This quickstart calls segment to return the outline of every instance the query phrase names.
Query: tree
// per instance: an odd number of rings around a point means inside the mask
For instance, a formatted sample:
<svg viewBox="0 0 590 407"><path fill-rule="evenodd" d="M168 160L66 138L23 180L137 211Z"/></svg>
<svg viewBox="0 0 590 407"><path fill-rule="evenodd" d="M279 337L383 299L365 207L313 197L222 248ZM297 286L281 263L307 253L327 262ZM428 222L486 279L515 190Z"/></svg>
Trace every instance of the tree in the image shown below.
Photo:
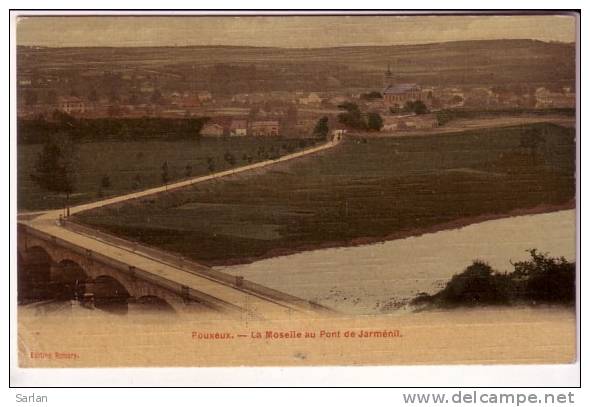
<svg viewBox="0 0 590 407"><path fill-rule="evenodd" d="M325 116L321 118L320 118L317 123L313 131L313 135L316 137L321 138L325 138L328 136L329 130L328 122L328 118L329 117Z"/></svg>
<svg viewBox="0 0 590 407"><path fill-rule="evenodd" d="M65 112L58 110L54 110L52 114L52 118L59 123L62 128L75 128L78 126L78 122L75 117Z"/></svg>
<svg viewBox="0 0 590 407"><path fill-rule="evenodd" d="M438 294L440 299L448 305L457 304L468 306L483 304L504 304L508 302L506 294L498 285L495 276L495 271L485 262L476 260L460 274L454 275L443 290Z"/></svg>
<svg viewBox="0 0 590 407"><path fill-rule="evenodd" d="M366 129L366 124L363 119L362 114L358 106L351 102L346 102L337 106L338 108L345 110L345 112L338 114L338 121L348 127L355 129Z"/></svg>
<svg viewBox="0 0 590 407"><path fill-rule="evenodd" d="M575 263L567 261L564 257L556 258L551 257L546 253L541 253L534 249L527 250L530 254L531 260L516 262L514 264L514 276L518 281L522 281L525 284L522 290L527 298L536 301L554 303L575 303L576 289L575 284L576 276Z"/></svg>
<svg viewBox="0 0 590 407"><path fill-rule="evenodd" d="M383 120L379 113L375 113L371 112L373 113L368 113L367 118L367 126L368 130L379 131L380 131L383 126Z"/></svg>
<svg viewBox="0 0 590 407"><path fill-rule="evenodd" d="M576 295L576 264L567 260L563 257L555 258L530 248L531 259L512 263L515 269L511 272L499 272L493 269L486 263L476 260L461 273L453 276L443 289L434 295L420 294L412 302L416 304L431 304L447 307L485 305L502 305L530 303L534 304L547 303L570 305L575 303Z"/></svg>
<svg viewBox="0 0 590 407"><path fill-rule="evenodd" d="M183 131L184 137L189 138L200 138L200 133L204 125L209 119L208 117L200 118L195 118L192 117L184 119L184 123L185 125Z"/></svg>
<svg viewBox="0 0 590 407"><path fill-rule="evenodd" d="M411 112L417 114L417 115L424 114L428 113L428 109L426 105L421 101L419 100L415 100L417 101L407 101L405 105L403 110L406 112Z"/></svg>
<svg viewBox="0 0 590 407"><path fill-rule="evenodd" d="M32 180L42 188L48 191L56 193L62 193L66 195L65 203L66 211L66 215L69 216L69 198L75 187L76 147L71 138L61 132L48 138L37 158L34 172L31 176Z"/></svg>
<svg viewBox="0 0 590 407"><path fill-rule="evenodd" d="M100 186L104 189L108 189L112 186L111 181L109 176L105 174L103 177L102 177Z"/></svg>
<svg viewBox="0 0 590 407"><path fill-rule="evenodd" d="M464 101L463 97L459 95L455 95L451 98L451 102L454 104L458 104Z"/></svg>
<svg viewBox="0 0 590 407"><path fill-rule="evenodd" d="M231 166L234 166L236 162L236 158L234 156L231 152L227 151L224 155L224 158L227 163Z"/></svg>
<svg viewBox="0 0 590 407"><path fill-rule="evenodd" d="M207 167L210 173L215 171L215 163L213 158L211 157L207 157Z"/></svg>
<svg viewBox="0 0 590 407"><path fill-rule="evenodd" d="M162 170L161 176L162 182L163 184L167 185L170 180L168 164L167 165L167 161L164 161L161 168Z"/></svg>

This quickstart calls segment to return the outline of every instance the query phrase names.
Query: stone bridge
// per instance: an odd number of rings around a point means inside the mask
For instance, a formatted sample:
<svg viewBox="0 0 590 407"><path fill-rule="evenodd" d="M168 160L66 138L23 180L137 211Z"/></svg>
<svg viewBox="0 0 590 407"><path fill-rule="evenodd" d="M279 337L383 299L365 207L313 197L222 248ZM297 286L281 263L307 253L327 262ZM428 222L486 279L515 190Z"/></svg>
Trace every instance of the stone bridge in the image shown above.
<svg viewBox="0 0 590 407"><path fill-rule="evenodd" d="M91 294L97 307L124 308L124 304L131 302L164 310L207 309L221 311L239 311L239 307L232 306L202 293L198 293L188 287L158 278L134 267L83 248L23 225L19 224L18 235L19 301L32 301L58 297L83 300L84 295Z"/></svg>
<svg viewBox="0 0 590 407"><path fill-rule="evenodd" d="M82 224L74 228L66 226L61 209L20 215L18 225L18 297L21 304L46 300L77 300L88 306L124 312L131 306L172 311L196 310L218 312L256 318L290 318L293 312L316 314L330 310L318 305L231 275L218 272L194 263L189 266L172 255L147 248L137 251L131 242L93 230L83 230ZM323 151L339 144L342 139L342 135L336 135L333 139L324 144L278 158L208 175L82 205L71 208L72 214L96 208L165 193L172 190L273 165Z"/></svg>
<svg viewBox="0 0 590 407"><path fill-rule="evenodd" d="M127 259L118 260L114 257L84 247L83 236L76 233L79 244L39 230L23 223L18 223L18 299L21 304L50 300L77 300L84 304L111 312L124 313L131 307L136 310L148 311L191 312L212 312L240 318L290 318L293 313L317 313L323 311L322 307L271 289L246 282L238 277L227 275L225 281L185 269L181 270L169 264L152 259L142 259L139 253L129 253L131 259L145 260L140 266L135 266ZM159 266L159 273L154 272L154 264Z"/></svg>

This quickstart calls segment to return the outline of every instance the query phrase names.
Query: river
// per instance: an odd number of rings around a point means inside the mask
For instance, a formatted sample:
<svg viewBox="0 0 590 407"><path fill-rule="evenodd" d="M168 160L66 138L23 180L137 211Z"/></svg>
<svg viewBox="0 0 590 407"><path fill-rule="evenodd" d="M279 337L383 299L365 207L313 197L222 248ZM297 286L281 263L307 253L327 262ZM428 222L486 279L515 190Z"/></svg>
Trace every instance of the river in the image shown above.
<svg viewBox="0 0 590 407"><path fill-rule="evenodd" d="M535 248L550 255L575 260L575 210L565 210L551 213L527 215L488 221L460 228L368 245L317 250L262 260L249 264L218 268L218 269L305 299L313 301L348 314L374 314L387 313L403 309L403 304L420 292L435 293L455 274L459 273L475 259L483 260L499 271L512 270L510 262L529 258L527 249Z"/></svg>

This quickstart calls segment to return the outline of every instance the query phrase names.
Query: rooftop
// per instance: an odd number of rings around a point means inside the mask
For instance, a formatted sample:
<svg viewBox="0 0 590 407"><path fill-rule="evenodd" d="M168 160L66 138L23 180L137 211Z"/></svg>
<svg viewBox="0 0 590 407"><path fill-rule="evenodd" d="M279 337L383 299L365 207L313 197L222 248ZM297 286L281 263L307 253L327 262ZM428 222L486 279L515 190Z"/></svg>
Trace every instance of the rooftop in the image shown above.
<svg viewBox="0 0 590 407"><path fill-rule="evenodd" d="M390 85L384 89L382 93L385 94L402 94L410 91L419 90L419 85L418 85L414 83L402 83L400 84Z"/></svg>

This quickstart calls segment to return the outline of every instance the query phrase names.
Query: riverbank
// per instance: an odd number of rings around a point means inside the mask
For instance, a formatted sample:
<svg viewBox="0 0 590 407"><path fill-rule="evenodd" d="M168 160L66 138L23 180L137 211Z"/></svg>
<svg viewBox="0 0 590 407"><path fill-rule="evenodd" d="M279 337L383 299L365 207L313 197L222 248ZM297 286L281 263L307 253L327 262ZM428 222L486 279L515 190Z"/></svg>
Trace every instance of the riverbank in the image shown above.
<svg viewBox="0 0 590 407"><path fill-rule="evenodd" d="M284 248L272 250L263 255L254 257L246 257L239 259L229 259L216 262L210 265L218 268L242 265L279 257L292 255L304 252L345 247L354 247L382 243L395 240L417 237L427 234L458 229L468 226L484 222L509 218L519 216L542 214L575 209L575 200L571 200L565 203L557 205L545 204L533 207L516 209L502 214L484 214L476 216L460 218L452 221L442 223L428 227L418 228L411 230L395 232L383 237L369 237L357 238L346 241L338 241L324 242L313 245L304 245L294 248Z"/></svg>

